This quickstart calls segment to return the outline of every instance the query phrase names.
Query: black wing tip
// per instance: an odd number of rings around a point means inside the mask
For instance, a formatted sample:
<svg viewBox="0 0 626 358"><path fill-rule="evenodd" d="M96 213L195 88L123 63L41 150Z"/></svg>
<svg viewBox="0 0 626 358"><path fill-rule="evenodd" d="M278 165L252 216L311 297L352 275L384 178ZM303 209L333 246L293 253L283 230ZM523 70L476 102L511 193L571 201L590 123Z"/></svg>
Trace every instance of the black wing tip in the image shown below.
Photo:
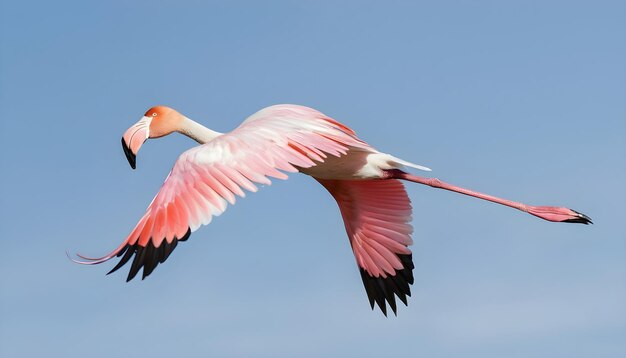
<svg viewBox="0 0 626 358"><path fill-rule="evenodd" d="M136 156L128 146L125 141L123 137L122 136L121 142L123 147L124 153L132 169L136 169Z"/></svg>
<svg viewBox="0 0 626 358"><path fill-rule="evenodd" d="M166 261L169 256L176 247L179 241L186 241L192 232L188 229L185 235L181 239L175 238L170 242L163 240L159 246L155 247L151 239L146 246L141 246L137 244L127 245L117 254L118 257L122 256L119 262L106 275L113 273L129 262L132 257L134 256L126 281L127 283L134 278L143 266L142 280L149 276L158 265Z"/></svg>
<svg viewBox="0 0 626 358"><path fill-rule="evenodd" d="M408 304L407 296L411 297L410 285L414 284L414 279L412 271L414 267L411 254L401 255L400 253L399 257L403 266L403 270L396 270L394 277L388 274L386 278L370 276L368 272L361 268L360 272L372 310L377 305L385 316L387 316L387 303L396 317L397 315L396 295L406 307Z"/></svg>

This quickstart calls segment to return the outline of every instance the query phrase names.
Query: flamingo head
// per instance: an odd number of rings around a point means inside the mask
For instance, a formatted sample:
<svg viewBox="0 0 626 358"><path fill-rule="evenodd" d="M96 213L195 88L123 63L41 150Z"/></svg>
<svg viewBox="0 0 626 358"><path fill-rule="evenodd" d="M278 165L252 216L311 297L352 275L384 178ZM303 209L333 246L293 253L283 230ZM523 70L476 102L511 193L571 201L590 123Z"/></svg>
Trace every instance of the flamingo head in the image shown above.
<svg viewBox="0 0 626 358"><path fill-rule="evenodd" d="M134 169L136 168L136 156L143 143L149 138L158 138L169 134L179 129L180 124L184 117L180 113L173 109L165 106L156 106L149 109L139 121L128 129L124 134L121 140L124 152L129 162L130 166Z"/></svg>

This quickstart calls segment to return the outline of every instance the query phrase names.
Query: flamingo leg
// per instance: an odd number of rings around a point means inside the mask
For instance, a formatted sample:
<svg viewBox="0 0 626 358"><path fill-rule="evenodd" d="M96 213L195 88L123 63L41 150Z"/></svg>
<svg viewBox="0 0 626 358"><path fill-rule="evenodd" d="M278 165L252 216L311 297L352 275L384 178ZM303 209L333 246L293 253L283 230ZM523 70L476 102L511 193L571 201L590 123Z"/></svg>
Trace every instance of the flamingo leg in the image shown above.
<svg viewBox="0 0 626 358"><path fill-rule="evenodd" d="M385 179L401 179L429 186L435 188L442 189L474 197L517 209L528 213L548 221L557 222L566 222L573 223L592 224L591 218L574 210L562 207L544 206L532 206L522 203L504 199L446 183L436 178L428 178L416 176L396 169L391 170L385 170Z"/></svg>

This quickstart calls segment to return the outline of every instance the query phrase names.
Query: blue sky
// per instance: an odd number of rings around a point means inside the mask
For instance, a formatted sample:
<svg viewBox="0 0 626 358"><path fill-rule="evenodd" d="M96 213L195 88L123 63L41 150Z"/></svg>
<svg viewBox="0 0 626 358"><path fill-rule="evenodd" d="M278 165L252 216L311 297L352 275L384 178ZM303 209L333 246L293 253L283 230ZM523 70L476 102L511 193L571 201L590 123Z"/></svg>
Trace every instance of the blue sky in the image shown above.
<svg viewBox="0 0 626 358"><path fill-rule="evenodd" d="M0 6L0 142L1 149L0 264L0 355L7 357L77 356L108 357L115 354L158 357L366 357L370 356L439 357L623 357L626 353L626 25L626 6L621 1L453 1L426 2L78 1L1 1ZM104 275L112 265L85 267L68 262L64 250L100 255L117 246L135 225L180 153L195 143L178 134L144 144L135 171L130 170L119 143L121 135L153 104L166 104L217 131L228 131L259 109L279 102L312 106L354 128L361 137L381 150L432 168L432 175L456 184L536 205L565 205L592 216L593 226L548 223L510 209L417 185L407 185L414 207L416 281L410 303L391 318L370 309L335 203L313 179L296 174L242 200L211 224L198 231L146 280L125 283L125 274Z"/></svg>

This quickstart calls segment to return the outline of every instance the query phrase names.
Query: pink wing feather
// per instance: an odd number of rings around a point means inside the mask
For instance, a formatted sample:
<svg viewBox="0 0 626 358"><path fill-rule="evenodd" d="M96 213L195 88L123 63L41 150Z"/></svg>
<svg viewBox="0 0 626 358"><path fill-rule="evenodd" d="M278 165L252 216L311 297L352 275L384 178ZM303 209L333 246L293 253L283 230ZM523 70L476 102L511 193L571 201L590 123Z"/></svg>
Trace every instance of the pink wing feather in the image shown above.
<svg viewBox="0 0 626 358"><path fill-rule="evenodd" d="M346 180L317 180L331 193L338 203L351 244L371 306L376 302L386 316L386 299L395 314L396 310L395 294L406 306L407 302L406 296L410 296L410 286L414 281L412 271L414 267L411 252L407 247L412 244L411 234L413 229L410 223L412 210L409 198L402 183L398 180L370 180L366 181Z"/></svg>
<svg viewBox="0 0 626 358"><path fill-rule="evenodd" d="M127 279L131 280L143 266L143 278L149 275L158 264L166 260L179 241L185 241L191 233L225 211L228 203L234 204L236 196L245 197L244 189L254 192L258 189L255 184L272 184L267 177L287 179L285 172L297 172L299 168L308 168L322 162L327 155L342 156L351 147L369 149L368 145L356 138L352 130L310 108L290 105L280 105L267 108L248 118L240 127L229 133L220 136L206 144L188 150L179 157L163 185L143 216L127 238L116 250L101 258L89 258L78 255L87 261L76 261L85 264L98 264L109 260L116 256L121 257L120 261L109 273L116 271L134 257Z"/></svg>

